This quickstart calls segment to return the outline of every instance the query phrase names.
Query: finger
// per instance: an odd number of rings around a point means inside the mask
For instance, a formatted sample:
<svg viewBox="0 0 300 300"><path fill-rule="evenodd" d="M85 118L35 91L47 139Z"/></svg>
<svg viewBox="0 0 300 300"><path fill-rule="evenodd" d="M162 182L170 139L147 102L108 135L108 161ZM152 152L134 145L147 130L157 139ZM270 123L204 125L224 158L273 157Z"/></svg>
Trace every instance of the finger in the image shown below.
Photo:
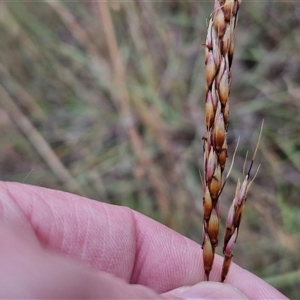
<svg viewBox="0 0 300 300"><path fill-rule="evenodd" d="M107 273L96 271L86 266L75 261L52 252L40 246L36 241L32 231L26 230L18 231L4 222L0 221L0 236L1 244L0 267L0 298L3 299L96 299L161 299L160 296L148 288L140 285L131 285L122 280Z"/></svg>
<svg viewBox="0 0 300 300"><path fill-rule="evenodd" d="M250 299L244 295L244 294L234 287L228 284L216 282L202 282L190 287L182 287L171 291L164 294L165 296L172 297L179 297L182 299L240 299Z"/></svg>
<svg viewBox="0 0 300 300"><path fill-rule="evenodd" d="M133 283L139 283L152 288L159 292L165 292L183 285L192 285L204 279L201 248L197 244L162 225L142 215L127 208L104 204L71 194L31 186L12 183L1 183L0 188L0 198L4 206L9 207L10 214L6 214L6 218L15 215L23 215L17 220L20 224L25 223L24 219L30 222L39 239L44 245L85 262L98 270L104 270ZM267 298L282 298L283 296L273 288L255 276L237 266L233 263L227 278L227 283L232 284L250 298L256 297ZM213 269L210 276L211 280L219 280L222 261L220 257L216 256Z"/></svg>

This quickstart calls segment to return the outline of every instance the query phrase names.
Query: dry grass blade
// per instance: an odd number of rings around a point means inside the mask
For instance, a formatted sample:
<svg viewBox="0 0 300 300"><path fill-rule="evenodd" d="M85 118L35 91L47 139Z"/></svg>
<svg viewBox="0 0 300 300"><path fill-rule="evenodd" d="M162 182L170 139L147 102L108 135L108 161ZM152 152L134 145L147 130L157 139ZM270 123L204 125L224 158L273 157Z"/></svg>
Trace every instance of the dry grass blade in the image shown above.
<svg viewBox="0 0 300 300"><path fill-rule="evenodd" d="M1 104L8 114L13 122L17 125L18 129L23 133L46 163L53 172L61 181L65 185L69 191L83 195L86 194L84 190L76 180L71 174L68 169L64 166L50 146L32 124L28 118L24 115L4 88L0 84L0 90Z"/></svg>
<svg viewBox="0 0 300 300"><path fill-rule="evenodd" d="M161 211L164 222L170 226L172 226L172 219L169 208L169 201L162 180L160 180L160 175L155 167L151 157L148 152L141 137L136 129L133 114L130 105L129 93L126 85L125 74L125 67L119 52L113 24L109 9L106 1L100 1L98 4L99 12L102 19L105 35L107 42L111 61L115 75L115 83L117 88L114 92L114 96L117 101L117 104L120 109L123 118L124 126L127 130L132 147L143 166L145 171L148 175L150 180L155 188L156 197Z"/></svg>
<svg viewBox="0 0 300 300"><path fill-rule="evenodd" d="M97 58L101 63L105 63L105 61L99 56L99 52L97 48L91 40L87 33L86 32L79 24L75 19L71 12L68 9L63 3L64 2L56 1L45 0L52 8L61 18L61 19L77 41L84 47L85 47L92 56Z"/></svg>
<svg viewBox="0 0 300 300"><path fill-rule="evenodd" d="M206 83L205 117L206 133L204 139L204 168L205 194L203 199L204 215L203 259L205 268L206 279L209 280L209 276L212 266L214 257L215 249L218 243L219 222L218 203L219 198L222 188L222 175L225 167L227 156L227 139L226 135L228 126L229 114L229 106L228 99L230 91L231 77L231 70L234 48L233 38L240 1L236 0L215 0L215 8L209 21L207 37L205 45Z"/></svg>

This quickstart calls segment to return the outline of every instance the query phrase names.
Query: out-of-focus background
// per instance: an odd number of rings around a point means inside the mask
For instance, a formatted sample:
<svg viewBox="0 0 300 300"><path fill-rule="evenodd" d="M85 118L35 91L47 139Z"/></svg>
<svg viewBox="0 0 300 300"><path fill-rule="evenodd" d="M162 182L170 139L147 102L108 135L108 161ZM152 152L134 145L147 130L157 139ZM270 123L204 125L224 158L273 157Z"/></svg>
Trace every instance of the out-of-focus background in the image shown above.
<svg viewBox="0 0 300 300"><path fill-rule="evenodd" d="M27 183L76 193L101 201L128 206L149 216L200 243L202 227L202 187L199 172L203 172L202 138L204 131L204 46L207 20L213 9L213 1L112 1L51 1L0 1L0 179ZM291 298L298 298L300 291L300 56L300 5L298 1L242 1L235 40L232 87L230 98L229 155L227 166L230 162L239 136L240 144L231 174L221 197L220 212L222 220L222 233L228 209L232 200L237 179L242 177L243 162L248 149L251 157L256 144L262 119L265 123L254 170L261 164L258 175L250 190L235 251L235 262L266 280Z"/></svg>

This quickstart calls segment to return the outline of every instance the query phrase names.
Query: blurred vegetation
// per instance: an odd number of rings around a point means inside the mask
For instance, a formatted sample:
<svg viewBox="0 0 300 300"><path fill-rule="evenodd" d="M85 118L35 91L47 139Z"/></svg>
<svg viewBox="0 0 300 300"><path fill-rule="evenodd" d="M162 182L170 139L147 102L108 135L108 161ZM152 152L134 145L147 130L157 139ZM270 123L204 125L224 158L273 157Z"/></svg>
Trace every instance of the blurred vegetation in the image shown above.
<svg viewBox="0 0 300 300"><path fill-rule="evenodd" d="M205 79L204 74L204 47L207 19L213 8L212 1L171 0L167 1L109 1L108 7L95 1L0 1L0 28L1 40L0 63L0 175L2 180L23 182L77 193L98 200L131 207L167 225L200 243L202 226L202 188L199 174L203 169L202 146ZM229 161L240 136L240 144L232 173L223 192L220 210L223 223L233 197L236 181L241 177L246 150L253 154L262 119L265 124L255 167L261 164L259 173L250 191L235 252L235 262L268 281L290 298L297 298L300 293L300 154L300 4L295 1L243 1L235 40L236 49L233 67L233 82L230 98Z"/></svg>

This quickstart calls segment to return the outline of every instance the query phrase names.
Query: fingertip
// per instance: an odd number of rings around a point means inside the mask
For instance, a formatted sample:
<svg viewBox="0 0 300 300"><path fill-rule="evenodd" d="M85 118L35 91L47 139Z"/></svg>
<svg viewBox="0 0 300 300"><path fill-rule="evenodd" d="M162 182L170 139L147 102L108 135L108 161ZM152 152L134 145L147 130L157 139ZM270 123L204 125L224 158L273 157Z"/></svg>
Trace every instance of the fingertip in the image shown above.
<svg viewBox="0 0 300 300"><path fill-rule="evenodd" d="M197 299L199 300L204 299L249 299L240 291L231 285L217 282L201 282L197 284L189 287L182 287L169 292L164 295L170 297L177 297L177 299L186 299L184 300Z"/></svg>

